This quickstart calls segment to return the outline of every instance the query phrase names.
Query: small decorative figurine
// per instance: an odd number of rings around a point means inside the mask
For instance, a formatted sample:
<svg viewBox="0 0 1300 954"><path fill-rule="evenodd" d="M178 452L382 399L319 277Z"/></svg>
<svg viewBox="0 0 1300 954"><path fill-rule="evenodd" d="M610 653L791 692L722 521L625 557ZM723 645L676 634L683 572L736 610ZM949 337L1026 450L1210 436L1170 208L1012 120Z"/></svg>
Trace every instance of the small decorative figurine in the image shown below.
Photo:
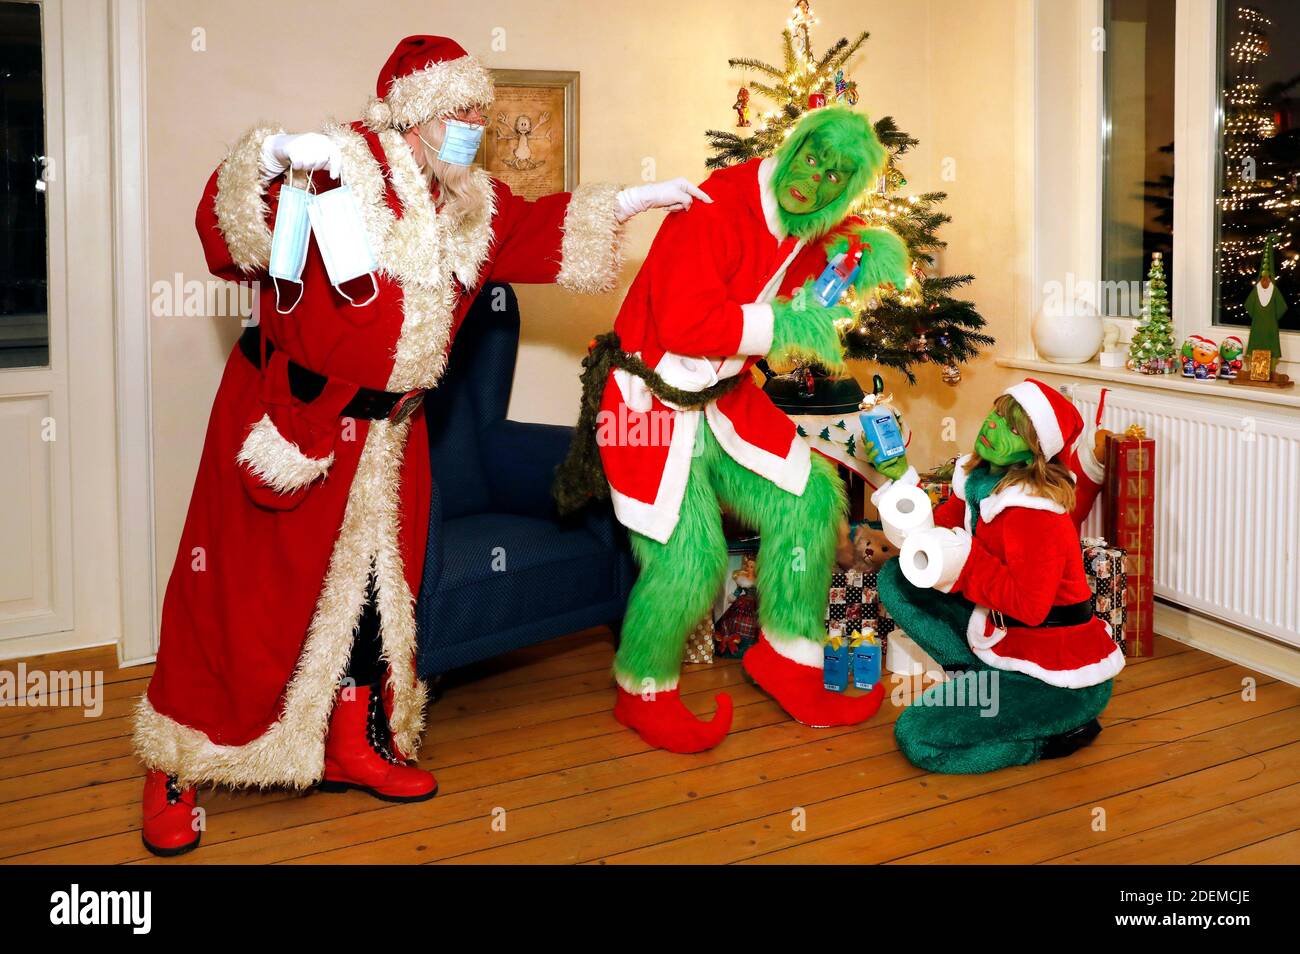
<svg viewBox="0 0 1300 954"><path fill-rule="evenodd" d="M1235 335L1230 335L1220 343L1220 357L1219 376L1224 379L1233 380L1242 371L1244 348L1241 338Z"/></svg>
<svg viewBox="0 0 1300 954"><path fill-rule="evenodd" d="M741 86L738 91L736 100L732 107L738 116L737 127L751 127L751 122L748 117L750 92L747 86Z"/></svg>

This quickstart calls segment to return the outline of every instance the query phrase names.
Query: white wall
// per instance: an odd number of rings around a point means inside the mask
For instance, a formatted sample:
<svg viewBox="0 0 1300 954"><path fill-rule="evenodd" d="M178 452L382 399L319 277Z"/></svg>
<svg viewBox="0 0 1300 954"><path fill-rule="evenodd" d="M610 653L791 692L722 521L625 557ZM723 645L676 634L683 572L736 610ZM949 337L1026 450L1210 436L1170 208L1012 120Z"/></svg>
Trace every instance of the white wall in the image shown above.
<svg viewBox="0 0 1300 954"><path fill-rule="evenodd" d="M193 223L194 206L225 145L263 118L306 130L328 116L350 119L363 107L379 67L398 38L413 32L450 34L491 67L581 70L581 177L583 181L636 181L646 157L653 158L658 176L704 177L705 129L732 125L731 103L742 78L726 65L732 55L777 59L781 29L792 5L784 0L662 0L653 4L504 0L475 5L396 0L379 5L341 0L287 2L152 0L147 17L151 279L206 278ZM905 164L911 189L947 189L953 222L943 233L951 244L941 261L944 271L972 271L979 278L969 291L997 336L1010 341L1022 239L1014 214L1019 183L1010 157L1015 143L1014 88L1021 0L819 0L818 46L865 28L873 35L849 70L863 94L859 107L874 117L889 112L922 143ZM160 588L170 571L222 362L238 330L230 319L154 318L152 338L158 562ZM630 226L631 261L619 292L586 299L550 287L520 288L524 328L511 414L519 419L568 423L576 417L579 360L591 335L607 329L657 226L660 216L649 213ZM937 368L923 367L915 390L887 375L916 431L914 459L925 466L967 447L982 409L1012 376L986 359L969 368L961 388L940 384ZM943 442L940 420L956 418L958 445ZM491 30L506 29L507 50L490 52ZM956 160L955 181L940 178L944 158ZM196 29L204 32L205 52L191 49Z"/></svg>

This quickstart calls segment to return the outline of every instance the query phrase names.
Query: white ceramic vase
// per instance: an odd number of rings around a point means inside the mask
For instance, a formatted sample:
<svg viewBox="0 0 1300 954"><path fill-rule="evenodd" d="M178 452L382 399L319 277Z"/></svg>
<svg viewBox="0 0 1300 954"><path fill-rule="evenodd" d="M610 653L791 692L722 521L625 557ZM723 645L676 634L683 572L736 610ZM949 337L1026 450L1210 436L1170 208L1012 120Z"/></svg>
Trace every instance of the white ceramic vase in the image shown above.
<svg viewBox="0 0 1300 954"><path fill-rule="evenodd" d="M1035 321L1032 329L1035 346L1041 358L1055 363L1072 364L1088 363L1096 355L1102 344L1104 335L1104 327L1101 316L1077 306L1068 313L1062 315L1041 313Z"/></svg>

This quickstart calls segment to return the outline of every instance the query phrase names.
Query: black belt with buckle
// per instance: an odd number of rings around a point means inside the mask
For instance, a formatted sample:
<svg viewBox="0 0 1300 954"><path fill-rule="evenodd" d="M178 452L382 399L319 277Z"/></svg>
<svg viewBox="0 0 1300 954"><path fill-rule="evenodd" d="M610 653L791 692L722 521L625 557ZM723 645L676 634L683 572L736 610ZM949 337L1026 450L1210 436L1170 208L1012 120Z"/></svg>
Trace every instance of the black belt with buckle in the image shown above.
<svg viewBox="0 0 1300 954"><path fill-rule="evenodd" d="M1090 599L1076 603L1052 607L1044 621L1035 626L994 611L991 614L996 626L1003 628L1037 628L1077 626L1088 622L1094 615Z"/></svg>
<svg viewBox="0 0 1300 954"><path fill-rule="evenodd" d="M372 419L389 419L398 424L411 415L421 404L425 393L423 389L400 393L361 387L356 394L340 412L341 417ZM287 363L290 391L295 398L305 403L309 403L319 397L328 382L328 378L289 359ZM259 326L249 326L239 338L239 349L254 366L261 367L261 334ZM266 343L266 356L268 360L277 347L268 339Z"/></svg>

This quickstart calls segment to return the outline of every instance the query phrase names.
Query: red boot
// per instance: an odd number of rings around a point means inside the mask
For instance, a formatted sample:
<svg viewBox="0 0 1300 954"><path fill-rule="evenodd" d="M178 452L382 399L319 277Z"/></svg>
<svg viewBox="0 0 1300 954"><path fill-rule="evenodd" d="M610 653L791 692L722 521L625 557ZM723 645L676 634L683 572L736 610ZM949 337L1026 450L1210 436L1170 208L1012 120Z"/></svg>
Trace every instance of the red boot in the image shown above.
<svg viewBox="0 0 1300 954"><path fill-rule="evenodd" d="M146 775L142 798L142 822L141 835L144 846L155 855L169 857L186 853L198 847L202 833L193 826L196 801L196 787L179 788L176 777L161 771L149 770Z"/></svg>
<svg viewBox="0 0 1300 954"><path fill-rule="evenodd" d="M797 721L814 728L860 724L878 712L883 696L883 682L876 685L867 695L849 696L825 690L822 667L803 664L780 654L765 635L743 655L742 665L748 675L777 701L785 711Z"/></svg>
<svg viewBox="0 0 1300 954"><path fill-rule="evenodd" d="M359 789L385 801L398 802L417 802L432 798L437 793L437 782L432 774L407 764L392 751L391 736L381 694L366 685L354 689L355 697L349 701L341 691L333 712L326 744L324 777L319 786L320 791L332 792Z"/></svg>
<svg viewBox="0 0 1300 954"><path fill-rule="evenodd" d="M618 687L614 716L622 724L636 731L646 743L654 747L678 753L695 753L710 749L722 741L730 729L733 712L732 700L728 694L720 693L715 698L716 710L713 718L707 722L699 720L681 701L678 690L658 691L650 701Z"/></svg>

